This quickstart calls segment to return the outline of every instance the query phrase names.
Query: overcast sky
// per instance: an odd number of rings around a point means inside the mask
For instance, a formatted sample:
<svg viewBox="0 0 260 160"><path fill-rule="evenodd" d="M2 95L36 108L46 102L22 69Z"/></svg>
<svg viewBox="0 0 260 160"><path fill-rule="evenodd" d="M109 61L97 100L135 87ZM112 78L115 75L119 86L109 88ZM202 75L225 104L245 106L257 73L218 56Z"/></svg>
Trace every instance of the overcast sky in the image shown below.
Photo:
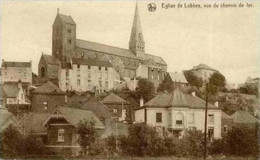
<svg viewBox="0 0 260 160"><path fill-rule="evenodd" d="M220 71L230 83L243 83L248 76L254 77L260 76L260 34L259 3L254 2L254 8L232 9L164 9L161 7L162 1L152 2L157 5L157 9L154 13L147 10L148 1L138 2L142 28L146 45L146 52L155 55L160 56L165 60L168 65L168 71L178 71L187 70L200 63L204 63ZM46 54L51 54L52 42L52 25L59 7L60 13L67 15L71 15L77 25L77 38L92 41L123 48L128 48L128 44L131 30L135 6L135 2L131 1L98 2L76 1L52 1L24 1L20 2L14 1L1 1L1 55L3 59L14 61L27 61L32 60L33 64L33 71L37 74L37 67L42 51ZM170 3L177 4L178 0Z"/></svg>

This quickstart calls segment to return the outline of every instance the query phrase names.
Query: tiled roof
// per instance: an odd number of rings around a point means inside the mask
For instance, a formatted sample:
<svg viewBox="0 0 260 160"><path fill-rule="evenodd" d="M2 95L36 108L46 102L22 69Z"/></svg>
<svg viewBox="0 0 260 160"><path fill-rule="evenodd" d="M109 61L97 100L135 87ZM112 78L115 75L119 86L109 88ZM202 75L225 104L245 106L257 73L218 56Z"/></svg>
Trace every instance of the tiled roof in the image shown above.
<svg viewBox="0 0 260 160"><path fill-rule="evenodd" d="M247 124L252 123L258 123L259 121L258 119L253 116L249 113L245 111L238 111L231 115L232 119L233 117L234 123L245 123Z"/></svg>
<svg viewBox="0 0 260 160"><path fill-rule="evenodd" d="M173 93L161 93L151 100L144 104L144 107L138 108L140 109L146 107L160 108L177 107L184 107L194 109L201 109L205 108L205 104L206 102L202 99L196 96L192 96L191 94L183 94L181 90L180 89L176 89ZM219 109L219 108L209 103L208 104L208 109Z"/></svg>
<svg viewBox="0 0 260 160"><path fill-rule="evenodd" d="M209 70L216 71L218 70L214 69L211 67L205 64L200 64L197 66L195 66L191 69L193 70L204 69Z"/></svg>
<svg viewBox="0 0 260 160"><path fill-rule="evenodd" d="M49 81L45 83L41 86L36 88L32 93L35 94L60 94L64 95L67 94L60 89L60 88L55 85L50 81Z"/></svg>
<svg viewBox="0 0 260 160"><path fill-rule="evenodd" d="M94 97L91 97L89 100L82 105L82 108L93 112L98 118L102 117L106 118L110 118L111 116L109 110L107 106L103 104Z"/></svg>
<svg viewBox="0 0 260 160"><path fill-rule="evenodd" d="M61 63L58 59L55 58L51 55L42 54L42 58L46 61L47 64L58 65L62 64Z"/></svg>
<svg viewBox="0 0 260 160"><path fill-rule="evenodd" d="M221 111L221 117L224 119L232 119L232 117L225 113L226 112Z"/></svg>
<svg viewBox="0 0 260 160"><path fill-rule="evenodd" d="M24 128L24 129L28 134L28 132L39 133L46 133L47 131L47 129L43 126L42 126L45 121L51 114L52 113L35 113L31 112L27 114L19 120L19 123L22 128Z"/></svg>
<svg viewBox="0 0 260 160"><path fill-rule="evenodd" d="M29 62L17 62L7 61L3 61L2 63L2 67L28 67L26 68L31 67L31 63Z"/></svg>
<svg viewBox="0 0 260 160"><path fill-rule="evenodd" d="M109 95L104 98L101 102L105 104L129 104L129 102L128 102L122 98L117 95L113 93L110 93Z"/></svg>
<svg viewBox="0 0 260 160"><path fill-rule="evenodd" d="M63 15L64 14L59 14L57 15L61 18L62 22L71 24L75 24L75 23L71 16Z"/></svg>
<svg viewBox="0 0 260 160"><path fill-rule="evenodd" d="M2 86L2 93L3 97L14 98L16 98L17 97L20 90L21 89L19 89L17 84L5 84L3 85Z"/></svg>
<svg viewBox="0 0 260 160"><path fill-rule="evenodd" d="M97 66L108 67L112 67L111 63L106 61L97 61L88 59L76 58L72 58L72 63L75 64L82 65Z"/></svg>
<svg viewBox="0 0 260 160"><path fill-rule="evenodd" d="M157 63L161 64L166 65L166 64L162 58L160 57L148 54L145 54L145 58L141 58L134 55L134 53L127 49L124 49L116 47L106 45L98 43L88 41L84 40L76 39L76 46L80 48L91 50L99 52L101 52L118 56L130 58L134 59L145 60L151 59Z"/></svg>
<svg viewBox="0 0 260 160"><path fill-rule="evenodd" d="M173 82L175 82L188 83L183 73L178 73L170 72L168 73Z"/></svg>
<svg viewBox="0 0 260 160"><path fill-rule="evenodd" d="M82 120L86 120L88 121L93 120L95 123L95 127L98 128L105 128L105 126L103 124L91 111L80 109L65 107L58 107L58 109L55 109L61 112L62 114L63 115L71 121L69 122L72 122L74 126L78 125L78 123Z"/></svg>
<svg viewBox="0 0 260 160"><path fill-rule="evenodd" d="M0 106L0 130L2 131L11 124L16 126L16 127L20 128L18 124L18 122L16 118L7 110L8 109L2 106Z"/></svg>

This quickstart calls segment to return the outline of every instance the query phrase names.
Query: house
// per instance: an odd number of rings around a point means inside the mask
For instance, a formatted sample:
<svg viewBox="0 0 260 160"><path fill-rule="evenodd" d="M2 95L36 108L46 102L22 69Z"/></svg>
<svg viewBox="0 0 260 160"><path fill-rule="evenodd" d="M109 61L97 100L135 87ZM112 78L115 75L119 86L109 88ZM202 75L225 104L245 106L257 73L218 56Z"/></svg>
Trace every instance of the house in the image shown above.
<svg viewBox="0 0 260 160"><path fill-rule="evenodd" d="M205 106L206 102L200 98L196 96L194 92L191 94L184 94L178 87L171 93L164 92L157 95L157 96L135 110L135 122L144 122L149 125L161 128L163 128L167 130L174 135L180 136L184 134L185 130L191 129L195 129L204 131L205 113ZM221 110L216 106L208 103L208 120L207 131L210 138L221 138Z"/></svg>
<svg viewBox="0 0 260 160"><path fill-rule="evenodd" d="M21 81L17 82L5 82L5 83L0 86L2 86L1 89L2 94L3 106L9 108L10 106L14 106L14 107L18 105L28 106L28 108L31 104L31 103L28 97L26 88L28 87L26 83L22 83Z"/></svg>
<svg viewBox="0 0 260 160"><path fill-rule="evenodd" d="M94 121L95 127L99 132L103 132L105 128L104 126L94 114L90 111L79 109L64 107L58 107L51 113L37 113L33 112L29 113L20 120L19 123L27 134L31 134L38 135L41 139L47 148L59 155L74 156L78 155L81 149L77 142L78 136L77 132L78 123L85 120L88 121Z"/></svg>
<svg viewBox="0 0 260 160"><path fill-rule="evenodd" d="M19 62L5 61L3 58L2 63L1 73L2 77L1 82L2 84L6 82L16 82L20 81L24 83L27 83L32 84L32 62Z"/></svg>
<svg viewBox="0 0 260 160"><path fill-rule="evenodd" d="M113 93L110 93L109 95L104 98L101 102L106 105L109 109L110 113L112 116L112 118L116 119L116 121L123 121L131 123L133 120L134 112L133 114L133 109L129 102L125 100L117 95Z"/></svg>
<svg viewBox="0 0 260 160"><path fill-rule="evenodd" d="M64 106L66 103L67 98L66 93L61 90L60 88L55 85L50 81L47 82L41 86L36 88L31 94L32 98L31 97L32 105L31 110L34 112L51 112L58 106Z"/></svg>
<svg viewBox="0 0 260 160"><path fill-rule="evenodd" d="M203 82L208 81L211 76L214 72L217 72L217 70L205 64L200 64L198 65L193 67L190 71L191 71L195 74L194 75L200 78L202 78Z"/></svg>
<svg viewBox="0 0 260 160"><path fill-rule="evenodd" d="M164 82L166 84L168 84L172 86L172 88L179 87L183 89L181 90L187 90L189 86L189 84L186 79L183 73L173 72L168 72L165 77Z"/></svg>
<svg viewBox="0 0 260 160"><path fill-rule="evenodd" d="M20 131L22 131L17 120L12 113L11 113L7 110L8 109L0 105L0 133L1 133L7 128L11 125L15 127Z"/></svg>
<svg viewBox="0 0 260 160"><path fill-rule="evenodd" d="M231 130L234 123L233 120L233 118L227 114L225 112L221 111L221 130L222 136L225 134L230 130Z"/></svg>
<svg viewBox="0 0 260 160"><path fill-rule="evenodd" d="M235 112L235 113L231 115L232 119L233 119L234 125L244 125L251 128L255 128L259 123L259 119L256 118L252 115L246 111L239 111Z"/></svg>
<svg viewBox="0 0 260 160"><path fill-rule="evenodd" d="M109 111L109 108L98 100L98 99L94 97L90 97L85 103L83 103L81 108L87 110L91 111L95 116L99 118L99 119L106 127L111 123L112 119L111 115Z"/></svg>
<svg viewBox="0 0 260 160"><path fill-rule="evenodd" d="M102 92L116 88L122 77L126 81L130 81L132 78L137 77L146 78L153 82L156 87L161 83L167 70L167 65L161 57L146 53L145 50L145 43L142 30L138 6L136 5L134 17L128 49L121 48L98 43L85 40L77 39L76 32L76 24L71 16L60 14L58 11L52 26L52 56L43 55L39 63L38 72L40 77L51 78L58 78L59 86L63 91L70 90L74 90L80 92L98 90Z"/></svg>

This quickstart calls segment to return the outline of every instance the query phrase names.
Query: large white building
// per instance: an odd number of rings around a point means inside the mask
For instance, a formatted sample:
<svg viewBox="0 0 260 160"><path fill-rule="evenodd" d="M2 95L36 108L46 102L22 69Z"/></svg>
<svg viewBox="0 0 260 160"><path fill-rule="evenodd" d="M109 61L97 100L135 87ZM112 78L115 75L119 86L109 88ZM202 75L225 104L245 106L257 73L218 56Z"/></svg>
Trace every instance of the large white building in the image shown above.
<svg viewBox="0 0 260 160"><path fill-rule="evenodd" d="M195 129L204 131L205 113L205 101L195 95L194 93L190 94L183 94L182 90L176 88L173 93L161 93L157 96L151 100L146 103L135 111L135 122L146 122L146 124L158 127L162 127L166 129L170 132L175 135L183 135L184 131L190 129ZM216 102L216 105L208 104L208 119L207 132L211 138L221 138L221 111L218 107Z"/></svg>

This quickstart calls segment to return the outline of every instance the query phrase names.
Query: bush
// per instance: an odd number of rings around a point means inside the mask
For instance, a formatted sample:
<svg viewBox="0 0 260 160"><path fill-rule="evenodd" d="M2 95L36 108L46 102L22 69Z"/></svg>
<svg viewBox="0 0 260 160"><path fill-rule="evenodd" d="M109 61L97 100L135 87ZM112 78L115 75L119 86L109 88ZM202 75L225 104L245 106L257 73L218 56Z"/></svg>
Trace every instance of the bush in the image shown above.
<svg viewBox="0 0 260 160"><path fill-rule="evenodd" d="M10 125L9 127L5 129L1 135L1 157L4 158L19 158L28 156L33 155L42 155L48 152L45 150L45 148L41 140L37 138L38 137L34 135L30 135L30 134L26 136L22 135L14 126Z"/></svg>
<svg viewBox="0 0 260 160"><path fill-rule="evenodd" d="M258 143L257 130L253 128L249 128L243 125L239 125L235 126L230 130L228 132L223 138L218 140L214 140L211 144L209 150L211 155L212 154L225 154L237 156L257 156L258 154Z"/></svg>

